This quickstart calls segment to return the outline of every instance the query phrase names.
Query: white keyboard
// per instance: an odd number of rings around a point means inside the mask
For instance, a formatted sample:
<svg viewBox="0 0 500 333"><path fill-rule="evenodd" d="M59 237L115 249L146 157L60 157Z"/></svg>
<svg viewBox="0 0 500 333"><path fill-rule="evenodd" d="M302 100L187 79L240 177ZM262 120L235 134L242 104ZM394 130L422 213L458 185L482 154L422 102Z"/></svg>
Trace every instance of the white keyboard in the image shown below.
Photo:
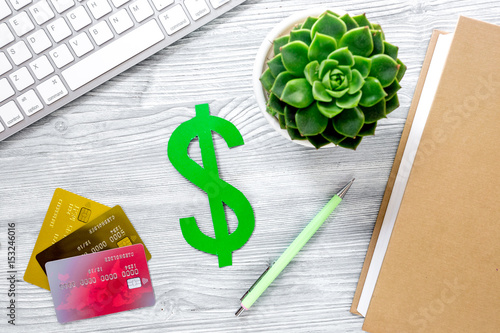
<svg viewBox="0 0 500 333"><path fill-rule="evenodd" d="M134 65L246 0L60 0L0 0L0 141L15 133Z"/></svg>

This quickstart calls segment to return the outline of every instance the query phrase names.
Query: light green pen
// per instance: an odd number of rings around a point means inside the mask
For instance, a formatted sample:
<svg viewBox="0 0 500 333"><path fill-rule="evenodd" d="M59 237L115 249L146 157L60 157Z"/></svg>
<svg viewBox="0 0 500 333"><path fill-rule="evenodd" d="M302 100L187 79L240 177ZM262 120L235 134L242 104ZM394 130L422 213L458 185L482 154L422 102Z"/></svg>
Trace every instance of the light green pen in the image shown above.
<svg viewBox="0 0 500 333"><path fill-rule="evenodd" d="M305 228L272 266L268 267L264 273L259 278L245 294L241 299L241 306L235 315L239 317L244 310L248 310L296 255L316 232L328 217L335 209L342 200L353 183L355 179L352 179L349 183L340 190L323 208Z"/></svg>

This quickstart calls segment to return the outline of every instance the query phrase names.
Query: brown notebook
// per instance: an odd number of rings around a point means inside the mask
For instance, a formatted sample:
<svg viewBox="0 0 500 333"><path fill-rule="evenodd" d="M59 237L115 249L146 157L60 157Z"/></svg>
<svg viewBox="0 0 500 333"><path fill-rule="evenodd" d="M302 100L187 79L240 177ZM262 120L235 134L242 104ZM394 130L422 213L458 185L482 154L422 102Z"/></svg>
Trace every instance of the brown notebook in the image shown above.
<svg viewBox="0 0 500 333"><path fill-rule="evenodd" d="M367 315L363 329L371 333L413 332L499 332L500 327L500 209L497 202L500 197L500 150L496 144L500 142L500 27L463 17L459 21L444 69L417 153Z"/></svg>
<svg viewBox="0 0 500 333"><path fill-rule="evenodd" d="M395 157L394 161L382 201L367 252L362 270L359 279L351 307L350 312L354 314L361 315L357 310L359 302L368 271L385 215L395 182L413 122L430 65L439 35L447 33L436 30L434 30L430 40L426 55L422 66L419 79L416 86L413 98Z"/></svg>

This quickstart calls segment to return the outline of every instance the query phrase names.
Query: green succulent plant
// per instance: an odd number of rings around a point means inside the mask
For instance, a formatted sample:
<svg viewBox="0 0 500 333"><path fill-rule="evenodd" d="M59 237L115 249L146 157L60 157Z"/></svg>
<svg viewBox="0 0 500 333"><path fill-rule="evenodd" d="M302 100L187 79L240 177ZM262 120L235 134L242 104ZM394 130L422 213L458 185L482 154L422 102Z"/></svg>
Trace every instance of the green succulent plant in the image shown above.
<svg viewBox="0 0 500 333"><path fill-rule="evenodd" d="M398 47L387 42L380 26L369 22L365 15L351 16L347 14L341 16L328 10L317 18L310 17L303 23L298 25L287 35L276 39L273 44L274 56L268 63L268 67L259 79L268 93L267 111L278 119L281 128L287 130L293 140L308 140L317 148L331 143L355 150L365 136L374 135L377 122L399 106L397 92L401 87L399 83L404 75L406 67L398 58Z"/></svg>

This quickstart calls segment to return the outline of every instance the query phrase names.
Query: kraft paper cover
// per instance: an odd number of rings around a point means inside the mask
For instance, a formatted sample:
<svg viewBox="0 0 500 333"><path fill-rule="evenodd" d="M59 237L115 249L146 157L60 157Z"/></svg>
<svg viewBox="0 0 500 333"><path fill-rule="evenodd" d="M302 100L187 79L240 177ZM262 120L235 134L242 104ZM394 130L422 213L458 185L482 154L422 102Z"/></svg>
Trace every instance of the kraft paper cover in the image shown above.
<svg viewBox="0 0 500 333"><path fill-rule="evenodd" d="M500 210L497 203L500 196L500 151L497 145L500 141L500 27L468 18L460 17L444 70L416 157L384 261L363 327L367 332L497 332L500 326L500 296Z"/></svg>

